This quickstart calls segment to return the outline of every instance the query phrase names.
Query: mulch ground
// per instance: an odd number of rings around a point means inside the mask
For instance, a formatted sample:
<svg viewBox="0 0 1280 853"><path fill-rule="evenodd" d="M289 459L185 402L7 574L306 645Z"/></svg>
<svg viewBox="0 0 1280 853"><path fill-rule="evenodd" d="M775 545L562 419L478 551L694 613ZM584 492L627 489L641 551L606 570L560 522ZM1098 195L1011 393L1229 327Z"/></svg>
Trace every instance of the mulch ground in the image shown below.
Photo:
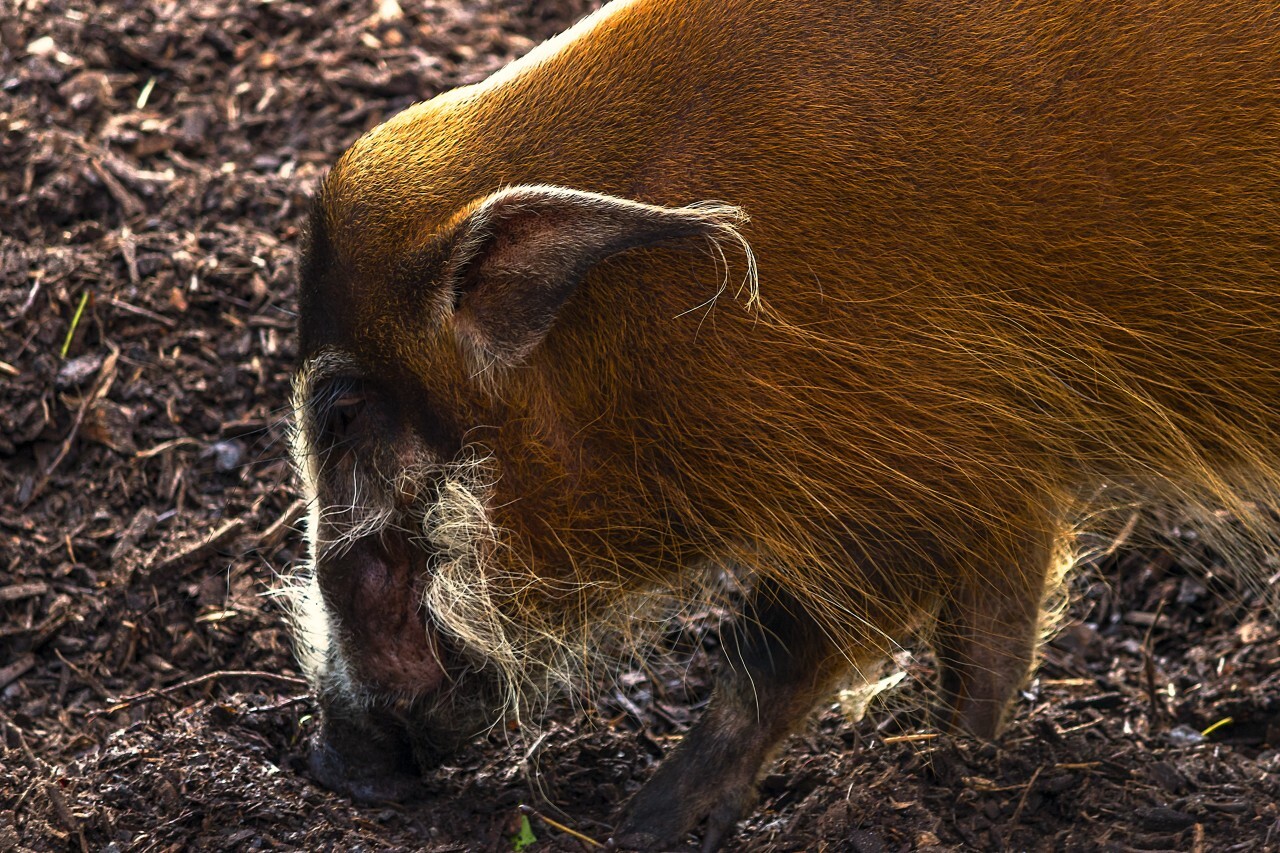
<svg viewBox="0 0 1280 853"><path fill-rule="evenodd" d="M284 450L299 224L318 175L359 133L418 99L483 77L590 10L589 0L432 0L420 3L269 0L13 0L0 18L0 850L518 850L512 839L527 820L532 850L584 850L566 827L596 840L609 837L611 814L690 723L705 700L715 629L695 623L671 638L682 665L628 672L588 710L555 714L534 742L499 732L426 775L422 804L362 808L315 786L303 770L314 708L298 675L278 604L265 594L300 556L299 504ZM1159 552L1118 550L1076 580L1077 601L1000 747L938 737L920 722L931 666L927 657L904 658L905 684L855 724L835 701L794 738L763 781L761 806L729 844L739 850L1280 850L1280 646L1275 620L1210 574L1187 572Z"/></svg>

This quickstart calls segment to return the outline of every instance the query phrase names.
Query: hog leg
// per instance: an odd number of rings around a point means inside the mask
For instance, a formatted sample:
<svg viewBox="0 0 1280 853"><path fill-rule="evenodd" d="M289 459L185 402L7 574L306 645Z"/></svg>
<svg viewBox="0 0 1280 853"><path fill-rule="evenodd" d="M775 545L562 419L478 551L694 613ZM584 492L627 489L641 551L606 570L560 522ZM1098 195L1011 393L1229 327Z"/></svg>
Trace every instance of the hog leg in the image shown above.
<svg viewBox="0 0 1280 853"><path fill-rule="evenodd" d="M743 619L733 637L727 639L721 677L705 714L627 806L616 839L624 848L669 849L702 820L707 819L703 851L714 851L754 801L757 776L778 745L805 717L836 677L848 669L851 661L838 650L820 626L787 594L773 589L759 590L751 618Z"/></svg>
<svg viewBox="0 0 1280 853"><path fill-rule="evenodd" d="M1046 585L1049 562L1046 549L1028 564L1035 568L1001 576L981 575L970 569L951 591L940 608L932 644L939 662L939 725L945 730L965 733L990 741L999 734L1010 705L1031 671L1038 638L1039 618Z"/></svg>

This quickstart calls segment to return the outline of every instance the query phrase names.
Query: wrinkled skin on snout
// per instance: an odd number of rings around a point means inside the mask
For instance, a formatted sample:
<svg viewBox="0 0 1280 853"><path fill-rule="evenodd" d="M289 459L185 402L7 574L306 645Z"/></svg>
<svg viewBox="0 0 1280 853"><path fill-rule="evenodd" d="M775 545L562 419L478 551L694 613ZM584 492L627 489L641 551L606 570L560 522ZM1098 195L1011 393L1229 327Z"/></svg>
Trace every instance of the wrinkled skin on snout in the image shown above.
<svg viewBox="0 0 1280 853"><path fill-rule="evenodd" d="M501 718L501 707L493 680L470 670L433 629L419 599L412 594L421 586L422 554L410 559L407 545L385 542L400 537L385 535L355 545L334 564L321 569L344 598L326 596L340 637L330 649L328 662L315 673L323 727L313 740L310 765L313 776L327 787L362 801L394 801L410 799L417 794L419 773Z"/></svg>

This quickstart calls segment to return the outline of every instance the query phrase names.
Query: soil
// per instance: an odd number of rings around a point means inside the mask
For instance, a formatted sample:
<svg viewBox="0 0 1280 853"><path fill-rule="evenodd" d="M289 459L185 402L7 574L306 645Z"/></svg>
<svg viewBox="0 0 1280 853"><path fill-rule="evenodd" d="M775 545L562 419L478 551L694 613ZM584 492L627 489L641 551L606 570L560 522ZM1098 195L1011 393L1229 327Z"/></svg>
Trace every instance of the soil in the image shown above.
<svg viewBox="0 0 1280 853"><path fill-rule="evenodd" d="M358 134L416 100L485 76L591 9L589 0L380 0L12 0L0 21L0 850L580 850L609 836L615 807L644 780L705 703L716 637L714 619L677 627L671 639L681 663L626 672L588 709L556 712L534 740L498 731L426 775L421 804L359 807L312 784L304 769L314 709L293 659L279 604L267 593L300 557L300 503L285 452L299 225L319 175ZM1075 602L999 746L937 736L921 714L933 668L927 656L903 657L904 683L856 723L839 701L819 710L763 779L761 804L728 845L739 850L1280 850L1280 646L1276 624L1208 552L1193 573L1159 551L1116 548L1075 579ZM1194 537L1169 525L1184 546Z"/></svg>

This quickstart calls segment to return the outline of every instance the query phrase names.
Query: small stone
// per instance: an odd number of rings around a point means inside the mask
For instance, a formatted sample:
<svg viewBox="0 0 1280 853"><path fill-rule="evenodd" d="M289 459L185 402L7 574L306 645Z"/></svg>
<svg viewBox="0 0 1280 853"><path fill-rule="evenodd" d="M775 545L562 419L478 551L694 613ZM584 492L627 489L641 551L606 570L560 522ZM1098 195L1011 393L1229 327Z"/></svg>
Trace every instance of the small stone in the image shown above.
<svg viewBox="0 0 1280 853"><path fill-rule="evenodd" d="M1198 731L1184 724L1179 724L1168 731L1165 736L1168 741L1174 745L1179 746L1192 746L1202 744L1208 739Z"/></svg>
<svg viewBox="0 0 1280 853"><path fill-rule="evenodd" d="M102 353L90 353L66 361L60 369L56 378L56 384L59 389L66 389L78 387L96 373L103 363L104 357Z"/></svg>
<svg viewBox="0 0 1280 853"><path fill-rule="evenodd" d="M231 440L217 442L209 447L201 456L213 456L215 470L221 473L227 473L238 469L242 464L244 456L244 445L238 441Z"/></svg>
<svg viewBox="0 0 1280 853"><path fill-rule="evenodd" d="M29 43L26 48L29 55L44 57L50 57L57 51L57 47L56 43L52 37L47 35L36 39Z"/></svg>

